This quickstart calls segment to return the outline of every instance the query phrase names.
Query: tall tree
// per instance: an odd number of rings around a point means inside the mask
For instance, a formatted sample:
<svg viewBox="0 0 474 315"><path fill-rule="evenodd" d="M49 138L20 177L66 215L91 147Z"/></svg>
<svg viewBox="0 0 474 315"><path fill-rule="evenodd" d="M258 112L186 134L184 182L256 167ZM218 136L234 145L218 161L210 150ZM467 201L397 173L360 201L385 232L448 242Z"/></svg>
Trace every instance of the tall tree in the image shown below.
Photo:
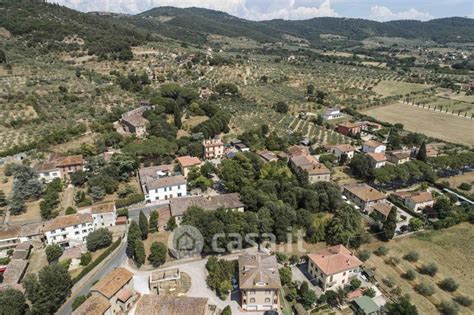
<svg viewBox="0 0 474 315"><path fill-rule="evenodd" d="M63 249L60 245L56 244L52 244L54 245L48 245L45 250L47 259L49 263L55 262L56 261L60 258L63 253Z"/></svg>
<svg viewBox="0 0 474 315"><path fill-rule="evenodd" d="M166 256L167 250L166 245L160 242L154 242L151 244L150 251L150 256L149 254L148 259L154 268L158 267L163 264L166 260Z"/></svg>
<svg viewBox="0 0 474 315"><path fill-rule="evenodd" d="M148 235L148 220L146 216L143 212L144 211L140 211L139 216L139 227L141 231L141 239L143 240L147 239Z"/></svg>
<svg viewBox="0 0 474 315"><path fill-rule="evenodd" d="M397 208L393 205L387 217L382 226L383 236L385 240L389 240L393 238L395 234L396 227L397 221Z"/></svg>
<svg viewBox="0 0 474 315"><path fill-rule="evenodd" d="M427 158L426 143L424 140L422 144L421 144L417 154L416 159L421 161L426 162Z"/></svg>
<svg viewBox="0 0 474 315"><path fill-rule="evenodd" d="M133 257L135 252L135 244L137 240L141 240L142 234L140 229L137 223L133 220L132 220L129 227L127 238L127 248L126 250L128 257Z"/></svg>
<svg viewBox="0 0 474 315"><path fill-rule="evenodd" d="M402 297L396 302L392 303L388 303L385 305L386 311L387 314L396 315L418 315L418 312L416 306L412 304L411 303L408 295L406 295Z"/></svg>
<svg viewBox="0 0 474 315"><path fill-rule="evenodd" d="M152 231L154 232L158 230L158 224L159 214L156 210L152 210L150 213L149 222L149 229L150 233Z"/></svg>
<svg viewBox="0 0 474 315"><path fill-rule="evenodd" d="M24 314L28 309L28 305L26 304L26 300L22 292L16 289L8 288L7 289L0 291L0 315L20 315Z"/></svg>
<svg viewBox="0 0 474 315"><path fill-rule="evenodd" d="M137 239L135 242L134 260L137 266L138 267L142 267L140 266L144 264L146 257L145 250L143 242L141 239Z"/></svg>

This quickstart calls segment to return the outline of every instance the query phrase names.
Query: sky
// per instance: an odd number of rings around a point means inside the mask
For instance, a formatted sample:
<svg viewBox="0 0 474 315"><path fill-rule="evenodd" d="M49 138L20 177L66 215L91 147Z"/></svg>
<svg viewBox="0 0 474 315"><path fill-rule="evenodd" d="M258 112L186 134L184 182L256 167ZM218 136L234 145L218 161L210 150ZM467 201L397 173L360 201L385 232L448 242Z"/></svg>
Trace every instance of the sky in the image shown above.
<svg viewBox="0 0 474 315"><path fill-rule="evenodd" d="M279 18L284 19L298 20L324 16L360 18L382 21L405 19L427 20L444 17L459 16L474 18L474 0L469 0L47 0L51 2L58 3L80 11L103 11L132 14L139 13L158 6L193 7L199 7L223 11L235 16L252 20L266 20Z"/></svg>

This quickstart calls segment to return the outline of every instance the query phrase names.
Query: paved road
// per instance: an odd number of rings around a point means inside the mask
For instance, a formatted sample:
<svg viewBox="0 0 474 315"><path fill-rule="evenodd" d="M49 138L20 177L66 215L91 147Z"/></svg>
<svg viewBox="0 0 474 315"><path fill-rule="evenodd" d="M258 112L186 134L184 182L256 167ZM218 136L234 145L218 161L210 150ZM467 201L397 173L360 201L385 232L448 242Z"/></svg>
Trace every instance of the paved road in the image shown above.
<svg viewBox="0 0 474 315"><path fill-rule="evenodd" d="M125 253L127 243L125 238L123 239L120 245L119 249L111 259L107 261L105 265L97 271L95 270L90 272L95 272L80 288L73 292L70 297L57 313L59 315L68 315L72 313L72 304L77 296L82 295L87 295L95 282L103 277L108 273L114 269L122 265L126 260L126 251Z"/></svg>

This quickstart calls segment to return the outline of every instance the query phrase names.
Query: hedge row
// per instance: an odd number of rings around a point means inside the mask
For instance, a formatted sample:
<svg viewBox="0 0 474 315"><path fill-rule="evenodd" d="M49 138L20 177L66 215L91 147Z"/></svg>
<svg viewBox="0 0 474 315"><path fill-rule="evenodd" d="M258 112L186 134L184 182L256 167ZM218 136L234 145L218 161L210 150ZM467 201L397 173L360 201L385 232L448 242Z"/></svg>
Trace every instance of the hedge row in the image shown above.
<svg viewBox="0 0 474 315"><path fill-rule="evenodd" d="M122 240L122 238L120 238L117 240L102 253L99 257L82 269L82 271L75 277L72 280L73 285L75 284L94 268L108 256L112 253L112 251L116 249L120 244Z"/></svg>
<svg viewBox="0 0 474 315"><path fill-rule="evenodd" d="M144 201L144 195L142 194L132 194L125 198L116 200L116 208L121 208L129 206L133 204L139 203Z"/></svg>

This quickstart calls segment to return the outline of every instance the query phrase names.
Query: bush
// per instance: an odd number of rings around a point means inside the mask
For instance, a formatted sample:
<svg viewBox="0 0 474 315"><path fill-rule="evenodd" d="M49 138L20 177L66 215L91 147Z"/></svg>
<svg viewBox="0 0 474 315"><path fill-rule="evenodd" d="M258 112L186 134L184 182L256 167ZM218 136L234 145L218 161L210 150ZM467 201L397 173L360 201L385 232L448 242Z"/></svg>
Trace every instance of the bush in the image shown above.
<svg viewBox="0 0 474 315"><path fill-rule="evenodd" d="M112 242L112 232L105 228L100 228L88 234L86 238L87 246L88 251L93 252L94 252L99 249L109 247Z"/></svg>
<svg viewBox="0 0 474 315"><path fill-rule="evenodd" d="M388 253L388 249L385 246L381 246L377 248L374 252L377 256L384 256Z"/></svg>
<svg viewBox="0 0 474 315"><path fill-rule="evenodd" d="M472 299L470 297L464 296L458 296L452 299L454 300L454 301L463 306L468 307L472 305Z"/></svg>
<svg viewBox="0 0 474 315"><path fill-rule="evenodd" d="M87 253L82 253L80 259L80 264L81 266L85 266L87 265L91 262L92 258L92 254L89 252L85 252Z"/></svg>
<svg viewBox="0 0 474 315"><path fill-rule="evenodd" d="M464 182L460 185L459 184L459 188L466 191L470 191L472 189L472 185L470 183Z"/></svg>
<svg viewBox="0 0 474 315"><path fill-rule="evenodd" d="M383 279L382 280L382 281L387 287L392 288L395 286L395 280L390 276L387 277Z"/></svg>
<svg viewBox="0 0 474 315"><path fill-rule="evenodd" d="M457 290L459 286L457 282L454 279L450 278L444 278L438 285L439 287L444 290L449 292L453 292Z"/></svg>
<svg viewBox="0 0 474 315"><path fill-rule="evenodd" d="M457 304L454 303L449 301L443 301L439 304L438 308L439 312L444 315L454 315L458 314L458 308Z"/></svg>
<svg viewBox="0 0 474 315"><path fill-rule="evenodd" d="M385 263L389 265L394 266L398 265L400 262L400 258L396 257L388 257L385 261Z"/></svg>
<svg viewBox="0 0 474 315"><path fill-rule="evenodd" d="M361 281L357 278L352 278L350 282L350 290L353 291L359 288L361 284Z"/></svg>
<svg viewBox="0 0 474 315"><path fill-rule="evenodd" d="M411 281L415 279L416 277L416 272L413 270L411 269L409 270L401 276L403 277L403 278Z"/></svg>
<svg viewBox="0 0 474 315"><path fill-rule="evenodd" d="M368 289L364 291L363 295L367 296L371 298L374 298L376 294L376 291L372 288L368 288Z"/></svg>
<svg viewBox="0 0 474 315"><path fill-rule="evenodd" d="M419 259L419 253L415 251L411 251L407 253L403 258L408 261L413 262L417 262Z"/></svg>
<svg viewBox="0 0 474 315"><path fill-rule="evenodd" d="M116 206L117 208L121 208L129 206L134 204L139 203L144 201L144 195L142 194L132 194L127 197L122 199L118 199L116 202Z"/></svg>
<svg viewBox="0 0 474 315"><path fill-rule="evenodd" d="M434 294L435 290L433 286L427 283L420 283L415 286L415 290L420 294L424 296L430 296Z"/></svg>
<svg viewBox="0 0 474 315"><path fill-rule="evenodd" d="M286 254L279 252L275 254L277 255L276 256L278 263L284 263L288 261L288 258Z"/></svg>
<svg viewBox="0 0 474 315"><path fill-rule="evenodd" d="M88 297L85 295L79 295L74 301L72 305L72 310L74 310L76 309L87 300Z"/></svg>
<svg viewBox="0 0 474 315"><path fill-rule="evenodd" d="M163 264L166 260L167 249L166 245L160 242L153 242L150 247L150 256L149 254L148 259L154 268L158 267Z"/></svg>
<svg viewBox="0 0 474 315"><path fill-rule="evenodd" d="M62 255L64 250L61 246L57 244L52 244L54 245L48 245L45 250L48 262L51 263L58 260L61 256Z"/></svg>
<svg viewBox="0 0 474 315"><path fill-rule="evenodd" d="M419 269L419 271L420 273L428 275L433 276L437 273L438 269L437 265L434 263L430 263L428 264L423 264Z"/></svg>
<svg viewBox="0 0 474 315"><path fill-rule="evenodd" d="M8 265L10 261L10 258L8 257L3 257L1 258L0 259L0 265Z"/></svg>
<svg viewBox="0 0 474 315"><path fill-rule="evenodd" d="M75 208L69 206L69 207L66 208L65 213L67 215L74 214L78 212L74 209Z"/></svg>
<svg viewBox="0 0 474 315"><path fill-rule="evenodd" d="M370 258L371 252L367 250L362 250L357 253L358 258L363 262L367 261Z"/></svg>
<svg viewBox="0 0 474 315"><path fill-rule="evenodd" d="M118 209L117 212L117 216L124 216L128 218L129 216L129 212L128 208L124 208L122 209Z"/></svg>

